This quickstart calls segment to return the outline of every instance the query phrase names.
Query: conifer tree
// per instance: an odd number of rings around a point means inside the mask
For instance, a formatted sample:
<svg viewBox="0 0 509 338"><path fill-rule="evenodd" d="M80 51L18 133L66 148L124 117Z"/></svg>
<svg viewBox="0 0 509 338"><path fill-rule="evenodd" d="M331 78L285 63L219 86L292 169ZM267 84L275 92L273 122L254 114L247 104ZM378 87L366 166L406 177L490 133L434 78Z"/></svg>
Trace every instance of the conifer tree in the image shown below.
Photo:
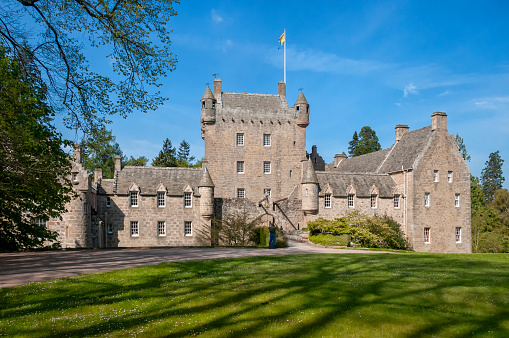
<svg viewBox="0 0 509 338"><path fill-rule="evenodd" d="M353 135L353 137L352 141L349 142L348 153L350 157L356 156L354 154L354 152L356 147L359 139L357 133L357 131L355 131Z"/></svg>
<svg viewBox="0 0 509 338"><path fill-rule="evenodd" d="M180 143L179 148L177 154L178 166L185 167L186 167L190 166L192 161L196 158L192 156L188 156L190 155L190 145L184 140Z"/></svg>
<svg viewBox="0 0 509 338"><path fill-rule="evenodd" d="M152 165L152 166L157 167L175 167L178 165L178 161L176 155L176 151L174 147L173 147L171 142L168 138L164 141L163 145L163 149L160 151L158 156L153 160Z"/></svg>
<svg viewBox="0 0 509 338"><path fill-rule="evenodd" d="M471 158L470 155L468 155L463 139L458 135L460 134L456 134L455 138L460 150L460 152L462 155L465 161L469 162Z"/></svg>
<svg viewBox="0 0 509 338"><path fill-rule="evenodd" d="M364 126L358 135L358 140L353 150L353 156L358 156L366 154L380 150L381 146L374 130L373 130L368 126ZM355 133L354 136L355 138Z"/></svg>
<svg viewBox="0 0 509 338"><path fill-rule="evenodd" d="M489 154L489 160L485 163L485 167L481 173L481 182L486 195L488 201L493 201L495 195L495 191L502 188L502 185L505 180L503 176L502 166L504 161L500 156L499 151L497 151Z"/></svg>

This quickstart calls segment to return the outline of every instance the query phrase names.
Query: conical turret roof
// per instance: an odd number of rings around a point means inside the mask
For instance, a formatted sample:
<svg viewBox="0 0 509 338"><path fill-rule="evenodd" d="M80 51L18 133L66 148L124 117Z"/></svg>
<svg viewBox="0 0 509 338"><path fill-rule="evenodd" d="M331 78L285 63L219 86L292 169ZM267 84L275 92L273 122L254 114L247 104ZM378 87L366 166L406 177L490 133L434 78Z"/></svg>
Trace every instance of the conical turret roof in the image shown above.
<svg viewBox="0 0 509 338"><path fill-rule="evenodd" d="M319 182L313 166L313 164L309 158L309 160L303 162L303 176L302 183L313 183L318 184Z"/></svg>
<svg viewBox="0 0 509 338"><path fill-rule="evenodd" d="M300 93L295 104L308 104L308 102L305 97L303 93L301 91Z"/></svg>
<svg viewBox="0 0 509 338"><path fill-rule="evenodd" d="M203 171L202 176L198 185L198 187L213 187L215 186L211 178L207 168L206 167Z"/></svg>
<svg viewBox="0 0 509 338"><path fill-rule="evenodd" d="M214 96L210 88L208 87L207 87L203 95L202 99L214 99Z"/></svg>

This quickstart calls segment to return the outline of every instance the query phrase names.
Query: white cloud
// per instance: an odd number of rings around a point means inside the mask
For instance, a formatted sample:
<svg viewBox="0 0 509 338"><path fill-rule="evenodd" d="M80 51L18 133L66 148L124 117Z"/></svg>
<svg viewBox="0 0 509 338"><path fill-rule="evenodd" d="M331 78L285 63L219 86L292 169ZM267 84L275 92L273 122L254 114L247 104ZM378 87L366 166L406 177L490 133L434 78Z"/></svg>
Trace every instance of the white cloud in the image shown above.
<svg viewBox="0 0 509 338"><path fill-rule="evenodd" d="M502 105L509 103L509 96L503 96L501 97L490 97L478 99L474 100L473 102L476 108L485 109L498 109Z"/></svg>
<svg viewBox="0 0 509 338"><path fill-rule="evenodd" d="M438 96L441 97L446 96L450 94L450 91L449 90L445 90L445 91L439 94Z"/></svg>
<svg viewBox="0 0 509 338"><path fill-rule="evenodd" d="M393 103L397 106L400 107L401 105L401 103L399 102L395 102L397 103Z"/></svg>
<svg viewBox="0 0 509 338"><path fill-rule="evenodd" d="M224 21L223 17L217 13L215 9L212 9L211 12L211 17L214 23L220 23Z"/></svg>
<svg viewBox="0 0 509 338"><path fill-rule="evenodd" d="M414 95L418 93L417 88L413 83L409 83L409 84L405 86L404 91L404 97L406 97L410 94L414 94Z"/></svg>

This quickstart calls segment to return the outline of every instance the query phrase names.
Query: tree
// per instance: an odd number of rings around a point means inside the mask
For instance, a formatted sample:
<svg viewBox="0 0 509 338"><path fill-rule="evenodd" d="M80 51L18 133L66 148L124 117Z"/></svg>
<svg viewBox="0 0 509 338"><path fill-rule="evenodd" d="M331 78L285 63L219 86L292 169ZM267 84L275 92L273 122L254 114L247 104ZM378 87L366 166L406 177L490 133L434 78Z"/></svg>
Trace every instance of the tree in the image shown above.
<svg viewBox="0 0 509 338"><path fill-rule="evenodd" d="M358 140L353 150L353 156L358 156L366 154L380 150L381 146L374 130L373 130L368 126L364 126L361 130L358 136ZM354 136L355 138L355 133Z"/></svg>
<svg viewBox="0 0 509 338"><path fill-rule="evenodd" d="M504 161L500 156L498 151L489 154L489 160L485 163L485 167L481 173L481 182L486 194L487 200L491 202L494 199L495 191L502 188L502 185L505 180L503 176L502 166Z"/></svg>
<svg viewBox="0 0 509 338"><path fill-rule="evenodd" d="M192 166L192 162L196 158L192 156L188 156L190 155L190 145L184 140L180 143L179 148L177 154L178 166L183 167L187 167Z"/></svg>
<svg viewBox="0 0 509 338"><path fill-rule="evenodd" d="M132 156L131 156L124 162L121 163L125 166L144 166L147 164L148 160L145 156L141 156L137 158L135 158Z"/></svg>
<svg viewBox="0 0 509 338"><path fill-rule="evenodd" d="M465 161L469 162L471 158L470 155L468 155L463 139L458 135L460 134L456 134L455 138L460 150L460 152L462 155Z"/></svg>
<svg viewBox="0 0 509 338"><path fill-rule="evenodd" d="M500 189L495 192L495 196L493 202L491 203L491 207L496 210L501 220L508 229L509 227L509 191L506 189Z"/></svg>
<svg viewBox="0 0 509 338"><path fill-rule="evenodd" d="M28 74L33 66L39 71L39 82L47 84L49 98L54 110L65 113L67 127L80 128L87 131L106 121L108 115L119 114L124 117L134 110L146 112L162 104L165 99L154 89L161 85L159 79L175 69L176 57L169 51L171 43L167 24L171 17L177 15L172 6L174 0L4 0L0 14L0 41L10 48L10 56L19 62L21 71ZM93 55L97 59L97 52L105 51L105 61L111 63L115 79L89 70L90 65L83 51L85 46L102 48ZM84 43L83 39L89 39L88 45Z"/></svg>
<svg viewBox="0 0 509 338"><path fill-rule="evenodd" d="M152 166L159 167L175 167L178 165L178 161L176 155L176 151L175 149L172 145L171 141L167 138L164 142L163 145L163 149L160 151L158 156L153 160L152 165Z"/></svg>
<svg viewBox="0 0 509 338"><path fill-rule="evenodd" d="M352 141L349 142L348 153L350 156L351 157L355 156L354 153L354 152L359 140L357 133L357 131L355 131L353 135L353 137Z"/></svg>
<svg viewBox="0 0 509 338"><path fill-rule="evenodd" d="M46 102L46 88L38 83L33 83L27 73L23 71L18 61L7 56L4 48L0 46L0 218L0 250L16 250L41 247L56 241L57 234L42 226L50 217L59 217L65 210L65 204L71 200L72 184L69 177L71 166L68 155L62 150L64 146L71 146L71 142L64 140L50 123L53 112ZM35 224L37 219L39 224Z"/></svg>
<svg viewBox="0 0 509 338"><path fill-rule="evenodd" d="M90 173L91 173L98 168L102 169L103 173L103 178L110 179L114 177L115 155L120 155L123 163L127 160L123 154L118 143L115 142L116 138L113 136L111 131L107 130L104 126L101 126L92 130L87 138L82 141L83 157L83 166Z"/></svg>

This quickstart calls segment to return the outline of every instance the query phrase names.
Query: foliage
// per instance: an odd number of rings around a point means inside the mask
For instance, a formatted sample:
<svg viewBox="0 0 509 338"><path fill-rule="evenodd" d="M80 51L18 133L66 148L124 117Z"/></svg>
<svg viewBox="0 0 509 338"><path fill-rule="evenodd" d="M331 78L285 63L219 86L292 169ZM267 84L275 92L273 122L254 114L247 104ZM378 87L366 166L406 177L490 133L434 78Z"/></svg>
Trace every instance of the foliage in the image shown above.
<svg viewBox="0 0 509 338"><path fill-rule="evenodd" d="M465 161L469 162L471 159L470 155L468 155L464 141L459 135L460 134L456 134L455 138L457 143L459 147L460 152L462 155Z"/></svg>
<svg viewBox="0 0 509 338"><path fill-rule="evenodd" d="M250 218L245 211L239 211L225 216L222 220L216 219L213 221L212 232L212 236L216 244L227 246L244 246L253 245L253 234L261 221L261 217L254 218Z"/></svg>
<svg viewBox="0 0 509 338"><path fill-rule="evenodd" d="M354 151L357 145L359 140L358 135L356 130L353 135L353 137L352 141L349 142L348 153L350 157L356 156L354 154Z"/></svg>
<svg viewBox="0 0 509 338"><path fill-rule="evenodd" d="M173 147L171 142L172 141L167 138L163 143L163 148L159 153L157 157L152 161L152 166L157 167L176 167L178 163L178 161L176 157L176 151L174 147Z"/></svg>
<svg viewBox="0 0 509 338"><path fill-rule="evenodd" d="M31 67L35 67L40 75L38 82L48 85L50 100L56 112L64 112L66 126L88 131L105 122L109 115L118 114L124 117L133 111L147 112L162 104L165 99L155 89L161 85L160 79L175 69L176 59L170 50L168 23L171 17L176 15L170 0L5 0L0 11L0 41L11 48L10 56L20 62L22 71L29 73ZM111 63L114 74L112 78L89 70L90 65L83 52L85 45L98 48L94 50L95 63L100 52L105 51L104 63Z"/></svg>
<svg viewBox="0 0 509 338"><path fill-rule="evenodd" d="M284 248L288 247L288 240L285 236L283 232L278 229L276 233L276 237L275 248Z"/></svg>
<svg viewBox="0 0 509 338"><path fill-rule="evenodd" d="M373 130L368 126L364 126L361 130L357 137L357 132L355 132L353 136L353 140L348 144L350 144L349 149L349 154L352 156L358 156L366 154L380 150L381 146L374 130Z"/></svg>
<svg viewBox="0 0 509 338"><path fill-rule="evenodd" d="M181 167L187 167L192 166L192 163L196 157L190 156L190 145L184 139L180 144L177 153L178 166Z"/></svg>
<svg viewBox="0 0 509 338"><path fill-rule="evenodd" d="M180 337L196 336L209 337L331 337L345 336L366 337L506 337L509 324L507 309L509 302L509 255L394 253L390 254L371 252L352 254L322 254L228 258L197 261L179 261L93 274L88 274L0 289L0 331L7 337L44 337L48 336L91 337L99 336ZM265 253L281 253L261 249Z"/></svg>
<svg viewBox="0 0 509 338"><path fill-rule="evenodd" d="M102 169L103 173L103 178L110 179L114 177L115 154L121 156L123 163L125 158L119 144L115 142L116 138L113 136L111 131L107 130L104 126L100 126L100 127L93 129L90 133L87 138L82 141L83 161L83 167L90 173L91 173L98 168Z"/></svg>
<svg viewBox="0 0 509 338"><path fill-rule="evenodd" d="M327 246L349 246L351 240L350 236L346 234L340 235L326 234L322 233L318 233L310 236L309 239L312 242L317 244L321 244Z"/></svg>
<svg viewBox="0 0 509 338"><path fill-rule="evenodd" d="M341 235L350 235L352 243L363 247L380 248L405 249L410 249L409 245L400 229L399 224L393 220L388 218L370 217L363 214L358 211L354 211L343 217L332 220L328 220L321 218L307 224L307 226L312 236L320 233L324 234Z"/></svg>
<svg viewBox="0 0 509 338"><path fill-rule="evenodd" d="M135 158L132 156L131 156L124 162L122 162L122 165L127 166L144 166L147 164L148 160L145 156L141 156L137 158Z"/></svg>
<svg viewBox="0 0 509 338"><path fill-rule="evenodd" d="M269 239L269 232L268 227L264 226L258 226L253 229L253 230L251 234L250 239L256 246L267 247L268 247Z"/></svg>
<svg viewBox="0 0 509 338"><path fill-rule="evenodd" d="M62 149L72 143L63 139L50 123L53 112L46 102L46 88L34 82L21 69L18 61L7 56L4 48L0 46L0 218L0 250L16 250L41 247L56 240L57 234L48 230L46 227L34 224L35 219L47 220L51 217L59 217L61 212L65 212L65 204L71 200L72 185L69 178L71 166L68 156Z"/></svg>
<svg viewBox="0 0 509 338"><path fill-rule="evenodd" d="M494 200L491 204L491 207L496 210L501 220L508 229L509 227L509 191L506 189L500 189L495 192L495 196Z"/></svg>
<svg viewBox="0 0 509 338"><path fill-rule="evenodd" d="M485 163L485 167L481 173L481 182L486 194L487 200L491 202L494 199L495 191L502 188L502 185L505 180L503 176L502 166L504 161L500 156L499 151L497 151L489 154L489 160Z"/></svg>

